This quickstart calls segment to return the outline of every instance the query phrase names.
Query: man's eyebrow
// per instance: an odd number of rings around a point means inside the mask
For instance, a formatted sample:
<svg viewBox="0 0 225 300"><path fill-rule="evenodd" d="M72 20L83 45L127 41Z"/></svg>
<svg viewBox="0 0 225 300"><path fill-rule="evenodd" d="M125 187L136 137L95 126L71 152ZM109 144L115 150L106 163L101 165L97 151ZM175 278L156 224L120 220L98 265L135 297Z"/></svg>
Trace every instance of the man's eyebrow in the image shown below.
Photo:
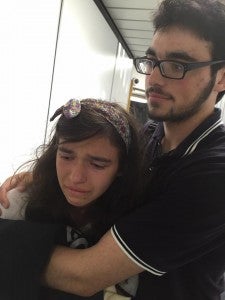
<svg viewBox="0 0 225 300"><path fill-rule="evenodd" d="M186 52L182 51L173 51L175 52L170 52L166 53L165 59L177 60L182 60L190 62L194 62L197 61L196 59L191 56ZM146 52L146 55L151 55L157 57L156 52L153 48L149 47Z"/></svg>
<svg viewBox="0 0 225 300"><path fill-rule="evenodd" d="M177 60L177 59L186 61L193 62L197 60L191 56L186 52L180 51L176 51L174 52L170 52L166 54L166 59L173 59Z"/></svg>
<svg viewBox="0 0 225 300"><path fill-rule="evenodd" d="M146 50L145 54L146 52L146 55L149 55L156 56L156 53L154 49L150 47Z"/></svg>

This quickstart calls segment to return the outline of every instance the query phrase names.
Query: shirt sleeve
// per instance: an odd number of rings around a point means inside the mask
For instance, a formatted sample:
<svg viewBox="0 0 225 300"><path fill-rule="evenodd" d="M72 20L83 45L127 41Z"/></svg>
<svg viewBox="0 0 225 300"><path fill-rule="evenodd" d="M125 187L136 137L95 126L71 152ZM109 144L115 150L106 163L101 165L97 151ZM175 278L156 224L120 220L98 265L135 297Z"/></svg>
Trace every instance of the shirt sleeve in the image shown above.
<svg viewBox="0 0 225 300"><path fill-rule="evenodd" d="M225 168L212 163L200 164L196 167L194 163L186 169L176 170L158 187L158 191L150 198L148 203L131 214L122 219L114 225L111 229L114 238L126 255L130 257L134 262L153 274L159 276L169 271L184 265L203 256L213 251L217 248L224 247L225 252L225 203L224 199L225 191Z"/></svg>
<svg viewBox="0 0 225 300"><path fill-rule="evenodd" d="M26 299L30 299L34 300L39 299L38 296L40 285L40 277L48 261L53 249L57 243L64 244L66 237L66 231L64 226L34 223L35 222L8 220L0 219L0 238L1 242L0 253L0 264L1 268L0 277L1 286L0 291L0 299L9 300Z"/></svg>

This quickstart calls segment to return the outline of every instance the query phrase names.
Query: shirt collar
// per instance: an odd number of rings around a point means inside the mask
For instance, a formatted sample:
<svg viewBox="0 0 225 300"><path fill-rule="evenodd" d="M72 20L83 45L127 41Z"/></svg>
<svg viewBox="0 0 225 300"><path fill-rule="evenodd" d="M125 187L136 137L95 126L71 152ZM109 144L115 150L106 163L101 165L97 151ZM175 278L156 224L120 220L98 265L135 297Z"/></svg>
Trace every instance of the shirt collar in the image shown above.
<svg viewBox="0 0 225 300"><path fill-rule="evenodd" d="M169 153L178 156L185 156L189 155L194 152L199 143L203 140L213 131L219 126L223 125L223 123L221 117L221 111L219 108L215 108L214 112L207 118L196 128L193 131L190 135L185 138L185 139L177 148ZM160 142L164 135L164 133L163 122L159 123L152 137L155 141L156 144Z"/></svg>

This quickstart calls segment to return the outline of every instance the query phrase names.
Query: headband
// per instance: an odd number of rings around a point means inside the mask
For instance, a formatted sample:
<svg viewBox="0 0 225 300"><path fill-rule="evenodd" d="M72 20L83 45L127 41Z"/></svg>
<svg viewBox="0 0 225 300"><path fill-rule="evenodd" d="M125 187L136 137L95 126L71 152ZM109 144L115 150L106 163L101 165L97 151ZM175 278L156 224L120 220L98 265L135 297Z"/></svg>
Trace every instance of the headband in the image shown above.
<svg viewBox="0 0 225 300"><path fill-rule="evenodd" d="M126 117L125 117L109 102L101 100L91 99L80 100L76 99L71 99L64 105L59 108L50 119L52 122L58 115L62 114L68 119L74 118L74 117L78 116L83 106L87 106L95 110L109 122L113 125L123 140L126 146L127 152L129 148L130 142L130 130L128 121Z"/></svg>

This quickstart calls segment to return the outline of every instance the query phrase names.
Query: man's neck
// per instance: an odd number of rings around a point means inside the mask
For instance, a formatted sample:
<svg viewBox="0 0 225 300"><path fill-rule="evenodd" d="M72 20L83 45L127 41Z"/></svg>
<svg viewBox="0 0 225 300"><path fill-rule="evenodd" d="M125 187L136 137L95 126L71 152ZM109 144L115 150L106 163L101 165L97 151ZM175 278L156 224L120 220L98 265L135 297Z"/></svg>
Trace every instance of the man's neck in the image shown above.
<svg viewBox="0 0 225 300"><path fill-rule="evenodd" d="M163 123L164 127L164 130L165 134L161 142L162 150L163 153L166 153L177 148L180 143L188 136L189 136L193 130L199 126L213 111L214 110L212 110L207 113L203 114L204 113L198 114L197 114L186 120L179 122L165 122Z"/></svg>

